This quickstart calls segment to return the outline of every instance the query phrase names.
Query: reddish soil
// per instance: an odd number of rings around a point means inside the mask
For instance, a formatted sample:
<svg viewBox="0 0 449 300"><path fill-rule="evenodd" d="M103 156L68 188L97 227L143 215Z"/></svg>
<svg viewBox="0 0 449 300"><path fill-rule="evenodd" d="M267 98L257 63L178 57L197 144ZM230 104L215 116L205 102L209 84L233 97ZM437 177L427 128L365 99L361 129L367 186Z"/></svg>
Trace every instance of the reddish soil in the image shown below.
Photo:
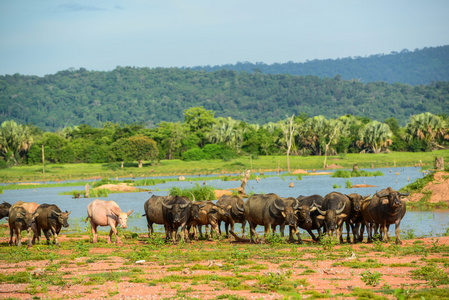
<svg viewBox="0 0 449 300"><path fill-rule="evenodd" d="M242 290L230 290L222 282L212 279L206 284L202 279L192 284L192 279L184 281L170 281L152 286L147 282L141 283L129 282L129 278L123 276L118 282L112 281L97 284L91 281L86 286L87 278L82 279L82 283L72 284L73 280L91 274L109 272L124 272L137 268L141 269L140 277L146 280L160 279L170 275L187 277L192 275L235 276L234 272L220 268L227 262L206 260L182 263L183 269L174 271L169 269L177 264L166 265L148 260L142 263L126 263L125 258L114 255L118 249L131 251L137 244L129 245L125 240L125 245L112 248L95 247L90 249L89 255L101 254L107 255L107 259L86 263L87 257L81 257L62 265L58 271L69 283L63 286L48 285L48 292L31 295L25 291L29 285L28 283L13 284L4 282L0 283L0 298L28 299L32 297L73 299L77 298L88 299L161 299L171 297L180 298L189 297L203 299L211 299L224 294L234 295L248 299L282 299L283 295L270 290L268 293L252 292L248 289ZM251 270L252 274L267 276L274 274L284 275L291 270L292 274L288 276L288 280L306 280L306 286L299 285L294 289L306 299L311 291L322 293L339 294L349 294L356 288L369 289L389 298L395 299L393 295L382 294L379 289L388 285L391 289L399 288L418 289L431 287L430 283L412 278L411 271L427 264L422 259L444 260L447 253L412 254L396 256L388 255L384 252L376 252L372 244L363 244L336 246L330 251L325 251L310 240L305 240L307 246L296 248L300 252L297 261L290 256L275 263L271 260L265 261L260 258L249 258L259 264L268 268L261 270ZM29 261L9 264L0 258L0 275L26 271L38 277L46 273L45 268L51 264L49 260ZM367 286L360 276L367 269L336 266L332 264L356 261L364 262L370 259L385 265L371 270L382 274L380 282L377 286ZM449 237L403 240L403 246L410 246L416 243L430 247L436 243L441 246L449 246ZM216 248L216 242L200 241L192 245L200 245L203 252ZM336 258L328 258L342 247L348 247L347 255ZM189 268L196 264L204 266L218 266L213 270L193 270ZM447 273L449 272L448 263L438 265ZM254 286L257 280L246 280L245 285ZM278 248L272 251L292 251L287 244L283 250ZM356 299L347 295L337 298L344 299ZM283 268L279 266L288 262L291 267ZM61 236L61 243L67 242L68 238ZM5 246L6 238L1 237L0 242ZM177 251L177 246L165 246ZM70 254L70 250L60 250L66 254ZM306 270L312 270L307 274L301 274ZM447 284L438 288L448 288ZM178 290L182 290L184 294L180 295ZM79 238L86 240L88 236ZM322 255L320 259L316 259L318 255ZM30 270L33 265L36 269Z"/></svg>
<svg viewBox="0 0 449 300"><path fill-rule="evenodd" d="M420 200L425 194L423 193L431 191L432 193L429 200L431 203L446 202L449 206L449 173L441 171L442 172L435 172L434 175L435 180L426 185L421 191L421 192L410 195L409 200L411 202L416 202Z"/></svg>

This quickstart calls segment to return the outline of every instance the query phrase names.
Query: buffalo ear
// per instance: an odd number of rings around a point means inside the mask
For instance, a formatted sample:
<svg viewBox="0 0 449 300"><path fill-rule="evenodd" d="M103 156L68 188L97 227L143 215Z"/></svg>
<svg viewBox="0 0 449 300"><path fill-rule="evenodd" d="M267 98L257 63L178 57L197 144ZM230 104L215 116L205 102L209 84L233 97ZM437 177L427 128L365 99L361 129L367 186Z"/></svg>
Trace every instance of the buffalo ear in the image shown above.
<svg viewBox="0 0 449 300"><path fill-rule="evenodd" d="M318 219L323 220L326 218L322 215L318 215L317 218Z"/></svg>
<svg viewBox="0 0 449 300"><path fill-rule="evenodd" d="M35 212L32 216L33 219L39 216L39 215L40 214Z"/></svg>
<svg viewBox="0 0 449 300"><path fill-rule="evenodd" d="M314 207L310 209L310 212L317 210L317 208L315 205Z"/></svg>
<svg viewBox="0 0 449 300"><path fill-rule="evenodd" d="M286 214L282 211L281 213L284 218L286 217Z"/></svg>
<svg viewBox="0 0 449 300"><path fill-rule="evenodd" d="M229 205L225 208L227 209L231 209L232 207L232 205Z"/></svg>
<svg viewBox="0 0 449 300"><path fill-rule="evenodd" d="M133 208L130 212L129 210L127 214L129 216L134 210Z"/></svg>
<svg viewBox="0 0 449 300"><path fill-rule="evenodd" d="M347 216L347 214L343 214L345 213L341 214L337 217L342 218L348 217Z"/></svg>

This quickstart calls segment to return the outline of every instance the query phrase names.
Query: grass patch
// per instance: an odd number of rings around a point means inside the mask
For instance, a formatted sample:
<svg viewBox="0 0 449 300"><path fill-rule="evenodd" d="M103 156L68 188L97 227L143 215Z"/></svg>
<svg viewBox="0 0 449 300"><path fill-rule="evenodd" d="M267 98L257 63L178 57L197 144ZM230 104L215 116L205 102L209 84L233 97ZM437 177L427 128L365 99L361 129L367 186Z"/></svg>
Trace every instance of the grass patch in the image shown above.
<svg viewBox="0 0 449 300"><path fill-rule="evenodd" d="M384 174L380 171L371 172L362 170L355 170L351 171L345 170L337 170L330 176L333 177L342 178L361 177L369 177L384 176Z"/></svg>

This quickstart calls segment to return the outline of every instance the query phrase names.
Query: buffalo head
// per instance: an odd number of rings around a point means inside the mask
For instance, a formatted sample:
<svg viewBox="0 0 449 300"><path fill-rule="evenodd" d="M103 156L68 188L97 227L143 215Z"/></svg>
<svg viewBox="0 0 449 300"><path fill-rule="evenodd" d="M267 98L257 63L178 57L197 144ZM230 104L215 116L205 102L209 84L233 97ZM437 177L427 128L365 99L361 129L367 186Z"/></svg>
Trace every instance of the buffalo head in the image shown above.
<svg viewBox="0 0 449 300"><path fill-rule="evenodd" d="M57 218L57 222L61 225L66 228L69 227L68 220L68 216L70 215L71 211L69 212L58 212L54 210L52 212L53 216L54 214Z"/></svg>
<svg viewBox="0 0 449 300"><path fill-rule="evenodd" d="M389 188L383 190L378 193L377 191L375 195L379 198L387 198L388 200L388 205L389 205L394 208L400 207L402 204L401 197L404 196L408 196L410 192L404 193L400 193L394 190L390 187L387 187Z"/></svg>

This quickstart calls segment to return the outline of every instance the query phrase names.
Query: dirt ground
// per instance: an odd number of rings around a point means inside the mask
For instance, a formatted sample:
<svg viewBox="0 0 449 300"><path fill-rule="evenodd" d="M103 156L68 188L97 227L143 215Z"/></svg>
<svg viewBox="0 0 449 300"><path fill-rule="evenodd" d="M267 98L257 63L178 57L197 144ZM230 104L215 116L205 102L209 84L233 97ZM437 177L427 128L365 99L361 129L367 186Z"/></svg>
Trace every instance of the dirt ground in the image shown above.
<svg viewBox="0 0 449 300"><path fill-rule="evenodd" d="M406 240L399 246L391 244L346 244L334 246L331 250L323 248L310 240L305 240L305 245L294 248L288 244L270 249L268 245L233 244L231 240L213 241L200 240L182 248L177 245L168 245L162 246L167 253L178 253L162 262L154 257L161 255L157 251L149 252L143 261L131 261L122 255L128 251L136 251L147 244L146 237L142 236L140 241L131 243L126 240L124 245L107 245L103 242L95 245L88 242L89 236L81 236L76 238L61 236L61 244L81 242L89 245L88 252L83 256L70 260L29 260L12 263L0 257L0 298L21 299L46 299L50 298L77 299L154 299L177 298L214 299L280 299L284 297L297 299L329 295L342 299L358 299L352 294L358 288L370 290L390 299L396 299L393 294L382 293L382 289L418 290L432 287L432 283L412 276L413 271L420 269L430 261L438 262L436 268L449 275L449 237L429 238ZM207 253L220 247L219 242L226 246L223 251L230 251L236 247L240 252L235 255L245 254L245 246L262 247L259 254L250 255L244 260L250 265L240 265L239 260L201 259L179 262L176 257L183 252L195 252ZM67 284L61 285L46 285L46 292L30 293L30 283L6 283L5 276L19 272L25 272L37 280L50 273L49 268L59 262L60 267L57 271ZM138 277L127 275L111 281L100 280L96 283L95 274L130 272ZM368 271L382 274L378 284L372 287L362 280L362 273ZM220 278L241 276L247 275L238 289L233 289L231 284L224 284ZM284 293L275 287L288 280L295 283L294 288ZM76 250L64 249L52 248L61 255L68 255ZM419 248L440 249L439 251L411 251L415 246ZM0 240L0 247L14 248L6 245L7 239L3 236ZM261 278L270 279L274 286L268 287L269 283L261 284ZM278 254L273 259L266 256L266 251ZM449 284L437 286L449 292ZM377 264L370 267L357 267L366 263ZM387 251L391 246L395 251ZM42 244L42 248L48 247Z"/></svg>
<svg viewBox="0 0 449 300"><path fill-rule="evenodd" d="M413 202L417 202L424 196L426 192L432 192L429 200L431 203L446 202L449 206L449 172L435 172L434 175L435 180L431 182L424 187L420 193L413 194L409 197L409 201Z"/></svg>

